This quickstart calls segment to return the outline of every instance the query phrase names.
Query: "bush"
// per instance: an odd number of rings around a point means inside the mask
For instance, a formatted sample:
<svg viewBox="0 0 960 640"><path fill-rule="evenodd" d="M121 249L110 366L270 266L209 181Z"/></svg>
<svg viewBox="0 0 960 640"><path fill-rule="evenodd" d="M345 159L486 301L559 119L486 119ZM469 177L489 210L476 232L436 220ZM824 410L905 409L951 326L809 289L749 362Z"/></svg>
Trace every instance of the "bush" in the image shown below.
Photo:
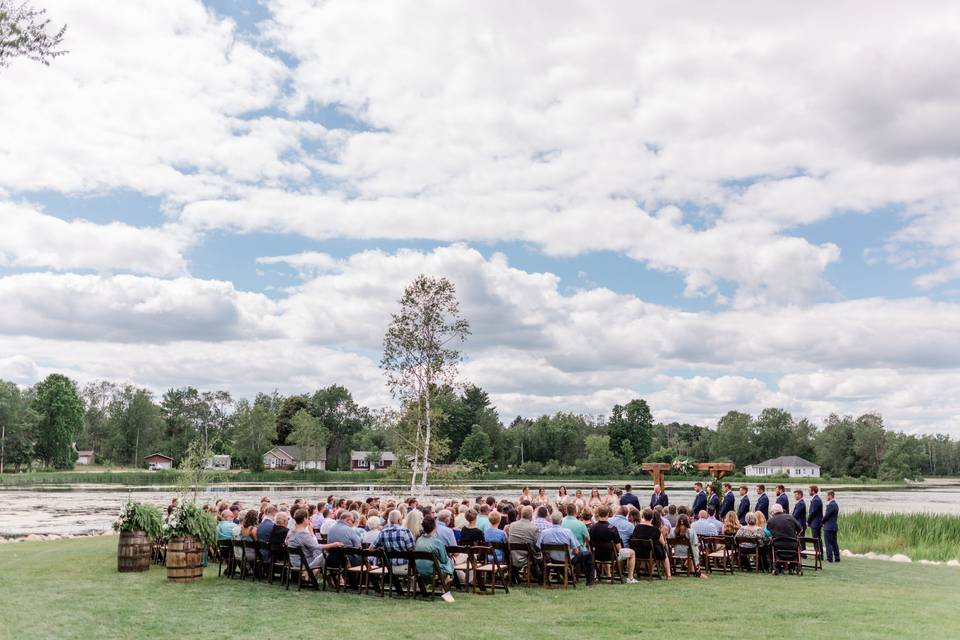
<svg viewBox="0 0 960 640"><path fill-rule="evenodd" d="M526 462L519 467L520 474L525 475L542 475L543 471L543 466L541 463L534 461Z"/></svg>
<svg viewBox="0 0 960 640"><path fill-rule="evenodd" d="M142 531L151 539L160 538L163 524L161 510L153 504L137 502L130 500L123 506L117 519L113 524L113 529L118 532L129 531Z"/></svg>

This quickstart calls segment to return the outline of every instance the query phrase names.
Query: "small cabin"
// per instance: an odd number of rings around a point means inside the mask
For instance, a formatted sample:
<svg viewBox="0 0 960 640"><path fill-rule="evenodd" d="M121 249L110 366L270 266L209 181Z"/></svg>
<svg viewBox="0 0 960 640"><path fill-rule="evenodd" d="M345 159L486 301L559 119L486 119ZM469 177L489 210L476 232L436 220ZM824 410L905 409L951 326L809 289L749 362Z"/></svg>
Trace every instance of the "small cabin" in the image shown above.
<svg viewBox="0 0 960 640"><path fill-rule="evenodd" d="M79 450L78 453L78 457L76 463L78 465L90 465L94 464L95 458L95 452L92 450Z"/></svg>
<svg viewBox="0 0 960 640"><path fill-rule="evenodd" d="M159 469L172 469L174 460L173 458L160 453L155 453L145 457L144 460L147 465Z"/></svg>
<svg viewBox="0 0 960 640"><path fill-rule="evenodd" d="M298 446L290 445L274 446L262 456L263 466L268 469L326 470L326 450L319 451L315 454L307 455Z"/></svg>
<svg viewBox="0 0 960 640"><path fill-rule="evenodd" d="M378 457L376 453L372 455L370 451L351 451L351 470L355 471L378 470L386 469L392 466L396 460L396 455L390 451L380 452Z"/></svg>
<svg viewBox="0 0 960 640"><path fill-rule="evenodd" d="M214 455L206 460L205 469L224 470L230 470L232 460L230 455L219 455Z"/></svg>

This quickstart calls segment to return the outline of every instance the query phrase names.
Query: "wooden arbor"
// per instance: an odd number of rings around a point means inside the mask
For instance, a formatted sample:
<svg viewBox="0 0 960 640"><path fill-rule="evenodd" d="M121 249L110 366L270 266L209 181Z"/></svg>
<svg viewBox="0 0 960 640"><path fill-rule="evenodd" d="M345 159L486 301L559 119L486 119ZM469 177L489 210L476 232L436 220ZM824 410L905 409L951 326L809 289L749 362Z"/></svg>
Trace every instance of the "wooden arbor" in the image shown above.
<svg viewBox="0 0 960 640"><path fill-rule="evenodd" d="M735 467L733 463L706 462L708 463L699 463L695 465L696 469L710 473L718 482L725 476L733 472ZM671 470L671 465L667 463L642 463L642 469L650 473L652 477L654 484L660 485L661 489L666 490L664 476L665 472Z"/></svg>

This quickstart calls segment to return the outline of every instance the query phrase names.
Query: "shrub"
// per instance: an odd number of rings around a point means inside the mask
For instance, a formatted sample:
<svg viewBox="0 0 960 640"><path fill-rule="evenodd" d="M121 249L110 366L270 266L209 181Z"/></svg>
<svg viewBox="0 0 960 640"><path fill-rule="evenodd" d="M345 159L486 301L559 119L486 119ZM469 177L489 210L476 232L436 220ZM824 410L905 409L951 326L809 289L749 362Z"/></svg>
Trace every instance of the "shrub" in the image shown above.
<svg viewBox="0 0 960 640"><path fill-rule="evenodd" d="M113 524L113 529L118 532L129 531L144 531L149 538L155 539L161 536L163 524L162 514L159 508L154 505L130 500L122 507L117 519Z"/></svg>

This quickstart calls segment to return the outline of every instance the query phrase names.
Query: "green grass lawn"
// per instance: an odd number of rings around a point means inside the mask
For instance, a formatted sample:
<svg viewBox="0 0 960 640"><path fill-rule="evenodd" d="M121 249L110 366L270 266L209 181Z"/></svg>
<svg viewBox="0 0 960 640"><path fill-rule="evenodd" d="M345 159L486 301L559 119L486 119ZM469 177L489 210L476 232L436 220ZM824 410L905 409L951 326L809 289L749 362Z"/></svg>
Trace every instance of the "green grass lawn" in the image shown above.
<svg viewBox="0 0 960 640"><path fill-rule="evenodd" d="M116 536L59 541L0 545L0 638L338 638L509 638L515 640L562 638L708 637L712 639L755 637L798 638L950 638L960 636L960 569L851 559L803 577L755 575L716 576L707 581L686 578L629 585L608 585L567 591L520 589L490 597L457 594L455 603L392 600L349 593L286 592L279 587L217 578L214 565L200 584L168 584L161 566L141 574L116 573Z"/></svg>

